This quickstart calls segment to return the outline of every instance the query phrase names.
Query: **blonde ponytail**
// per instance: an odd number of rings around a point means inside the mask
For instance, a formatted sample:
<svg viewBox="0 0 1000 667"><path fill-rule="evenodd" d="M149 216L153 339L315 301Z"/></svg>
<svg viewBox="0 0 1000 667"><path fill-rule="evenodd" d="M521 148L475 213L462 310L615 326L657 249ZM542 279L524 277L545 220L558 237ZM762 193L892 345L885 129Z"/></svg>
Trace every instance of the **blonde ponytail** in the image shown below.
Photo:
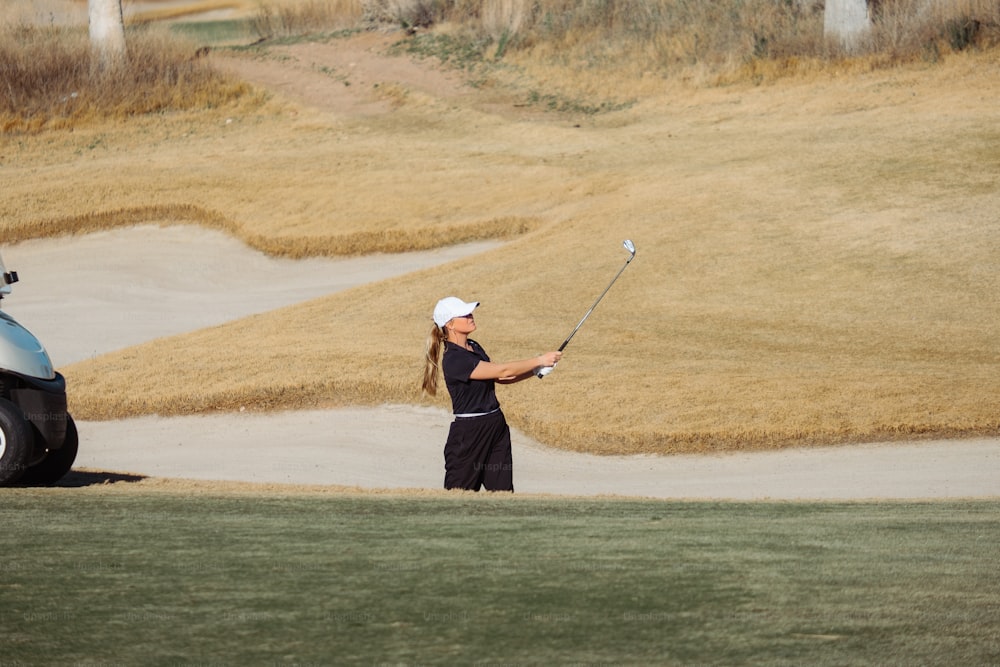
<svg viewBox="0 0 1000 667"><path fill-rule="evenodd" d="M423 391L431 396L435 396L437 392L439 373L441 354L446 335L443 329L434 324L427 338L425 356L425 366L422 387Z"/></svg>

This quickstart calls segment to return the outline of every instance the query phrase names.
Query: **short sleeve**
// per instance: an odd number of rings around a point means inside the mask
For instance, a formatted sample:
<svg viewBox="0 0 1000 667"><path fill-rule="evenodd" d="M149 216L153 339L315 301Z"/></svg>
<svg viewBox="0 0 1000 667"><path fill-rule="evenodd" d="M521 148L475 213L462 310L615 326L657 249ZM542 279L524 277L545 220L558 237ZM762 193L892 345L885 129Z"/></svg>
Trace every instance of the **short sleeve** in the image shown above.
<svg viewBox="0 0 1000 667"><path fill-rule="evenodd" d="M469 381L472 373L481 360L475 354L446 353L442 361L443 367L443 372L445 379L465 383Z"/></svg>

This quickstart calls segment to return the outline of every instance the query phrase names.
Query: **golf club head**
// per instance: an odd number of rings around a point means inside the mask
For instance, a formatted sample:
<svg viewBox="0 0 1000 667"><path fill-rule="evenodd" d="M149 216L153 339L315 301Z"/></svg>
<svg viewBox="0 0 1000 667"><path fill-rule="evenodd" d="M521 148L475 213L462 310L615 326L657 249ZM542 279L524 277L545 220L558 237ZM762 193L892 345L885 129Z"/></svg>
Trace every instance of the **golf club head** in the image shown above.
<svg viewBox="0 0 1000 667"><path fill-rule="evenodd" d="M629 252L632 257L634 257L636 250L634 244L631 239L626 239L623 243L624 248Z"/></svg>

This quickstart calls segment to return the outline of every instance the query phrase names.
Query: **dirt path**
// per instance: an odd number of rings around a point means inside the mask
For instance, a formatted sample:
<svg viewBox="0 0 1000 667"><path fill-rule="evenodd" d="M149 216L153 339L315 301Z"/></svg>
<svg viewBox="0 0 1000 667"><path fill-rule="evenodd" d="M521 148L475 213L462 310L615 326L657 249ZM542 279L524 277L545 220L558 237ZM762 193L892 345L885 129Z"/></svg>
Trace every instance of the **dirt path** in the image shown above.
<svg viewBox="0 0 1000 667"><path fill-rule="evenodd" d="M236 56L218 53L212 55L214 64L239 76L249 82L276 93L293 102L344 116L371 116L392 111L395 96L407 91L414 91L441 100L456 100L470 97L472 92L459 74L437 67L432 60L417 61L407 57L385 55L386 49L401 38L399 33L370 32L325 43L309 43L268 47L269 57Z"/></svg>

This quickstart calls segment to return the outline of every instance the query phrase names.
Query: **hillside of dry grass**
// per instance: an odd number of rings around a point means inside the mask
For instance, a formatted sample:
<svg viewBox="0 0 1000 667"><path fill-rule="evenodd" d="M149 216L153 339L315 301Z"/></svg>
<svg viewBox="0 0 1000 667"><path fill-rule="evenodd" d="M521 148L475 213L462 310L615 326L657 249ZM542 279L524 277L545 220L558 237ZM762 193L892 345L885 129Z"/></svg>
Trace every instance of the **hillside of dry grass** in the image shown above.
<svg viewBox="0 0 1000 667"><path fill-rule="evenodd" d="M886 70L828 69L757 86L750 81L716 88L629 78L634 105L609 113L544 113L521 106L520 89L502 87L503 79L456 94L414 85L382 69L356 75L311 46L291 44L244 56L244 66L298 63L300 71L262 107L175 113L25 136L4 136L0 160L8 178L0 199L5 240L140 222L193 223L219 227L271 252L300 256L427 247L474 238L508 238L507 246L477 257L211 329L150 343L63 369L70 381L72 409L83 420L139 414L417 402L424 340L435 300L449 293L480 301L478 338L495 358L523 357L558 346L624 260L621 239L634 238L638 257L578 335L552 376L499 390L510 421L546 444L599 453L661 453L1000 432L998 267L1000 194L997 190L1000 89L996 52L969 52ZM309 89L322 81L378 104L349 113L310 103ZM536 82L558 71L549 64L534 71ZM353 37L328 42L331 52L355 42Z"/></svg>

